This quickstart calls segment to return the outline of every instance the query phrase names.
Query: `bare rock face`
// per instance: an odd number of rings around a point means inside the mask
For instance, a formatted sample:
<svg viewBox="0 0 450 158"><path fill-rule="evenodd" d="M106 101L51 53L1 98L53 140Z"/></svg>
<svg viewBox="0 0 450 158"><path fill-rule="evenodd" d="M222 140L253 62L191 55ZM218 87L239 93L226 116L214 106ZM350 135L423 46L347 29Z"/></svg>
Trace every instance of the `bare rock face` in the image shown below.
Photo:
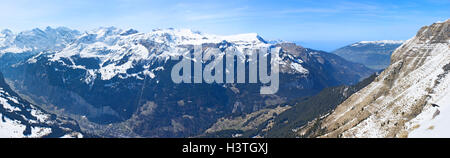
<svg viewBox="0 0 450 158"><path fill-rule="evenodd" d="M394 52L391 58L391 64L368 86L354 94L340 105L330 114L326 117L317 120L298 131L305 133L314 133L307 136L314 137L412 137L416 136L421 137L427 137L434 133L444 134L450 129L442 127L438 129L438 125L445 121L441 116L449 112L442 110L450 107L450 76L445 67L450 64L450 20L443 22L435 23L430 26L426 26L420 29L416 36L407 41ZM440 109L440 115L433 115ZM436 103L441 107L431 106ZM418 134L415 130L424 131ZM429 135L423 135L424 132L431 134ZM442 120L436 123L436 119ZM450 132L447 132L448 137Z"/></svg>

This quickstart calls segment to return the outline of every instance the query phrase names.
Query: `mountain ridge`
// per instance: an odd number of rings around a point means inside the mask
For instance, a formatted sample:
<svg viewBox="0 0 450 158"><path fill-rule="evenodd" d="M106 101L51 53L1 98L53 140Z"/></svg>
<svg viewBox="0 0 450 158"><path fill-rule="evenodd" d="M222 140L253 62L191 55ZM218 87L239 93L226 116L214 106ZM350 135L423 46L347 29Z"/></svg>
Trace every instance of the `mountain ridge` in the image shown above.
<svg viewBox="0 0 450 158"><path fill-rule="evenodd" d="M351 44L340 48L332 52L333 53L338 55L342 57L347 60L357 63L363 64L369 68L377 70L381 70L387 67L390 63L390 57L394 50L403 44L406 41L396 40L381 40L379 41L362 41Z"/></svg>
<svg viewBox="0 0 450 158"><path fill-rule="evenodd" d="M448 129L444 122L448 121L447 113L449 105L446 101L449 97L449 89L450 77L448 73L450 65L450 19L445 22L435 23L429 26L422 27L414 37L407 41L392 54L391 65L387 68L369 85L355 94L341 104L331 113L327 117L319 119L310 125L302 127L302 131L310 131L312 134L308 137L424 137L448 137Z"/></svg>

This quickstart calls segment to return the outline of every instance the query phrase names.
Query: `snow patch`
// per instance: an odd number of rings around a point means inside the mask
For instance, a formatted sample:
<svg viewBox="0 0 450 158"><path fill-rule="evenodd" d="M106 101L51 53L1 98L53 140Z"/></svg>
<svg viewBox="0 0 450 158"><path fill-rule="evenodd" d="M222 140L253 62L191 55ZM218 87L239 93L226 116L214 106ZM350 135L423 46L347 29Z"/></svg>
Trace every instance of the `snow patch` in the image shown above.
<svg viewBox="0 0 450 158"><path fill-rule="evenodd" d="M4 118L2 119L0 119L0 138L19 138L24 137L23 132L25 131L26 127L26 126L21 124L20 121L14 120L8 119L10 118L4 117L0 112L0 118Z"/></svg>

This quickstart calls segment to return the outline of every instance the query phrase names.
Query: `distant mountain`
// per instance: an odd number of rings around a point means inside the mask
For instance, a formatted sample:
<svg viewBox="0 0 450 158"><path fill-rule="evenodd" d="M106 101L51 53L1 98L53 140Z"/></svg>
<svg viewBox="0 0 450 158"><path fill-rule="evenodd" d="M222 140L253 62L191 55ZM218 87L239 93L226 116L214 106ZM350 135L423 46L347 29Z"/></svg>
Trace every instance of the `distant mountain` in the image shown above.
<svg viewBox="0 0 450 158"><path fill-rule="evenodd" d="M62 49L67 45L71 43L80 35L79 31L69 29L64 27L54 28L48 27L43 30L36 28L35 29L18 33L14 33L10 30L6 29L0 32L0 70L4 70L4 68L9 67L15 64L41 52L50 50L54 51L58 51Z"/></svg>
<svg viewBox="0 0 450 158"><path fill-rule="evenodd" d="M302 127L299 133L303 132L310 137L450 137L450 129L448 125L450 112L450 19L444 22L438 22L428 26L422 27L414 37L407 41L400 47L396 49L392 55L391 64L370 84L350 97L325 117L319 118L314 122Z"/></svg>
<svg viewBox="0 0 450 158"><path fill-rule="evenodd" d="M383 41L363 41L352 44L338 49L332 52L333 53L338 55L342 57L347 60L357 63L363 64L368 67L376 70L380 70L386 68L390 63L390 57L393 51L400 46L401 46L404 41L381 40Z"/></svg>
<svg viewBox="0 0 450 158"><path fill-rule="evenodd" d="M11 30L5 29L0 32L0 55L7 53L25 53L27 52L38 53L45 50L59 50L65 47L66 45L71 43L76 37L80 35L80 31L73 30L63 27L55 28L47 27L46 29L42 30L38 28L28 31L21 32L17 34L13 33Z"/></svg>
<svg viewBox="0 0 450 158"><path fill-rule="evenodd" d="M0 72L0 138L16 138L29 137L33 138L42 137L52 137L75 138L79 138L84 136L77 123L73 120L56 116L45 111L35 105L31 104L12 91L8 85L5 82L2 74Z"/></svg>
<svg viewBox="0 0 450 158"><path fill-rule="evenodd" d="M255 33L226 36L211 35L185 29L158 29L148 33L141 33L133 29L125 30L112 27L104 27L76 35L74 39L70 36L65 36L69 42L62 42L61 46L47 49L31 56L22 56L17 53L10 53L5 57L18 59L14 62L0 63L0 67L19 93L27 96L47 109L58 109L53 112L70 116L78 121L82 128L103 136L128 137L183 137L201 134L220 118L227 115L250 113L300 97L315 95L325 88L333 86L353 84L375 72L360 64L352 63L334 54L301 47L292 43L282 42L269 43ZM171 79L171 69L177 63L169 58L173 56L180 56L180 50L193 53L193 45L203 45L202 54L210 53L209 48L245 50L250 48L269 47L281 47L279 55L274 62L280 62L280 87L278 93L264 96L259 93L260 84L174 84ZM239 62L256 62L245 59L249 54L239 54Z"/></svg>

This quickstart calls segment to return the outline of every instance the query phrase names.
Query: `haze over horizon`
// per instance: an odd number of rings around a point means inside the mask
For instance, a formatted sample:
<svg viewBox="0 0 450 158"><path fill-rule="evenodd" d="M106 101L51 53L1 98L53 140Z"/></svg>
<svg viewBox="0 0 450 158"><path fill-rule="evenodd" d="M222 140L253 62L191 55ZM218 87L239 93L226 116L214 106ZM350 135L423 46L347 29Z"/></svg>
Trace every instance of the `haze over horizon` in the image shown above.
<svg viewBox="0 0 450 158"><path fill-rule="evenodd" d="M131 0L102 0L93 2L86 0L70 0L66 1L46 0L39 1L21 0L9 1L3 1L0 7L0 29L10 29L16 32L49 26L55 27L62 26L83 31L105 26L113 26L125 29L133 28L143 32L148 32L156 28L188 28L210 34L226 35L252 32L260 34L265 40L282 40L295 42L305 47L330 51L354 42L365 40L406 40L414 36L419 28L437 21L444 21L450 17L450 1L428 0L396 1L392 2L387 0L371 1L365 0L356 2L348 1L342 1L320 0L316 1L308 0L299 1L285 0L275 2L266 0L261 1L247 0L236 1L232 0L226 3L216 0L206 2L198 0L187 2L177 0L159 1Z"/></svg>

